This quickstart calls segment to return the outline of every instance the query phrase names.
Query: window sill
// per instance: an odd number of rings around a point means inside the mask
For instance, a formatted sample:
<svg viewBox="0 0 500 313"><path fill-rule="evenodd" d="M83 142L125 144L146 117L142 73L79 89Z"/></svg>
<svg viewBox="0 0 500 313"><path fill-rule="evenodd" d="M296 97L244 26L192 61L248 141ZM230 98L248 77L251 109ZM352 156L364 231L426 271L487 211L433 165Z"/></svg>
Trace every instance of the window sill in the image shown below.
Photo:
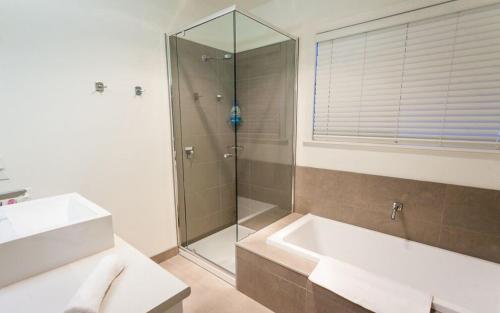
<svg viewBox="0 0 500 313"><path fill-rule="evenodd" d="M401 153L424 154L429 155L462 157L496 159L500 160L500 150L472 149L463 148L441 147L418 146L414 145L394 145L378 143L362 143L352 142L330 141L307 140L303 142L303 146L310 147L317 147L337 149L362 150L367 151L373 151L386 152Z"/></svg>

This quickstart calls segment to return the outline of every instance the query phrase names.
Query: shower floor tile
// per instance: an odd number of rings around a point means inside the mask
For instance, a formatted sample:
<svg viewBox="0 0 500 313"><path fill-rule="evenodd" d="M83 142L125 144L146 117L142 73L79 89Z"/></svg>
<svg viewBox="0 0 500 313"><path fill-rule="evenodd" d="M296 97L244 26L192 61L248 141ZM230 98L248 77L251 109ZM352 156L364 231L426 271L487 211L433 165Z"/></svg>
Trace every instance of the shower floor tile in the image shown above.
<svg viewBox="0 0 500 313"><path fill-rule="evenodd" d="M233 225L209 236L189 245L188 248L201 256L222 267L232 273L235 273L235 249L237 225ZM238 236L240 240L255 232L254 230L243 226L238 226Z"/></svg>

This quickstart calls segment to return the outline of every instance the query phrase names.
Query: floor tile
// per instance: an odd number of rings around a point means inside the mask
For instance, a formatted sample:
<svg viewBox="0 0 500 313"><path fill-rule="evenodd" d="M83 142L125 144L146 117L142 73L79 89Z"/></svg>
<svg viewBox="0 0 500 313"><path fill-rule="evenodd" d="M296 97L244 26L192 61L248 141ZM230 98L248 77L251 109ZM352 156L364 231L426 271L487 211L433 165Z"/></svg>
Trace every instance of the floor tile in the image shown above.
<svg viewBox="0 0 500 313"><path fill-rule="evenodd" d="M178 255L160 264L164 268L177 277L182 280L191 287L191 294L188 298L184 300L184 313L270 313L273 312L238 291L232 286L195 264Z"/></svg>

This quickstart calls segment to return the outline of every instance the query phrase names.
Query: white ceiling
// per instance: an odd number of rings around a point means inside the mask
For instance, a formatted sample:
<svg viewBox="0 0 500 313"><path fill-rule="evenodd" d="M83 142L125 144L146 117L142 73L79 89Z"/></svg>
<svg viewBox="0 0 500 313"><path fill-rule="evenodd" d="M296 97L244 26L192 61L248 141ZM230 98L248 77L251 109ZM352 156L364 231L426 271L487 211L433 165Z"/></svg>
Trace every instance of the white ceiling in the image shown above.
<svg viewBox="0 0 500 313"><path fill-rule="evenodd" d="M233 5L250 12L258 17L295 35L309 37L320 31L328 30L339 25L350 24L351 20L359 21L381 15L381 10L385 10L390 7L399 12L397 7L407 7L408 3L419 5L428 5L441 2L444 0L170 0L178 3L178 10L192 10L214 13ZM219 21L206 24L201 28L191 32L190 39L200 43L228 51L233 51L233 27L230 25L233 19L229 18L225 21ZM263 27L256 27L257 24L249 23L242 19L238 19L236 35L237 41L237 52L280 41L284 39ZM191 24L197 20L195 19L187 21L183 21L182 25ZM208 14L196 14L201 18Z"/></svg>

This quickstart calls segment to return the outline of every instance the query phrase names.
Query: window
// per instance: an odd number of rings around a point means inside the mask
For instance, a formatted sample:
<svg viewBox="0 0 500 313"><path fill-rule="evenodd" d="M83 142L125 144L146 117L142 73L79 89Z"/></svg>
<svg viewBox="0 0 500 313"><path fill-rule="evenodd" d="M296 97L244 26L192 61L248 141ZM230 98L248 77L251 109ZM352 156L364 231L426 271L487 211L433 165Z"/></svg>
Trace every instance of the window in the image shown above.
<svg viewBox="0 0 500 313"><path fill-rule="evenodd" d="M500 4L439 17L325 41L318 42L317 47L313 139L322 141L329 140L353 142L372 142L396 144L494 149L500 149Z"/></svg>

